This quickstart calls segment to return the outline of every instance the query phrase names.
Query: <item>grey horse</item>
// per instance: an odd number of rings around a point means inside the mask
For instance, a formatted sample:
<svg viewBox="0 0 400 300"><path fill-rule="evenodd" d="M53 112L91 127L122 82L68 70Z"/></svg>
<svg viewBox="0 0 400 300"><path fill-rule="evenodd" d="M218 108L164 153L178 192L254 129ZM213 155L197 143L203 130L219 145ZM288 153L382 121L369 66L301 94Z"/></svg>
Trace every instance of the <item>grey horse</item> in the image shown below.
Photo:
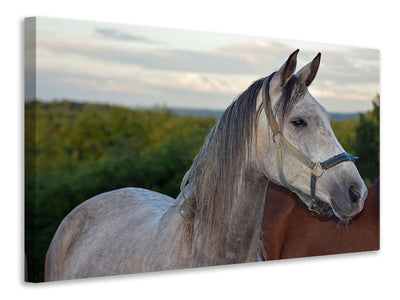
<svg viewBox="0 0 400 300"><path fill-rule="evenodd" d="M281 151L281 164L276 158L277 141L264 107L262 94L266 93L281 136L300 153L311 161L323 162L344 152L331 129L328 112L312 97L307 88L315 78L320 62L320 54L311 62L295 73L298 49L287 60L278 71L253 83L233 101L207 136L203 146L182 181L181 194L175 199L156 192L139 188L123 188L98 195L80 204L67 215L58 228L47 252L45 266L45 280L49 281L196 267L259 261L263 250L260 240L264 205L268 181L283 184L282 179L300 194L307 195L314 193L317 200L330 206L338 219L347 220L362 210L367 193L367 189L352 159L346 159L319 175L314 192L310 186L310 169L284 146Z"/></svg>

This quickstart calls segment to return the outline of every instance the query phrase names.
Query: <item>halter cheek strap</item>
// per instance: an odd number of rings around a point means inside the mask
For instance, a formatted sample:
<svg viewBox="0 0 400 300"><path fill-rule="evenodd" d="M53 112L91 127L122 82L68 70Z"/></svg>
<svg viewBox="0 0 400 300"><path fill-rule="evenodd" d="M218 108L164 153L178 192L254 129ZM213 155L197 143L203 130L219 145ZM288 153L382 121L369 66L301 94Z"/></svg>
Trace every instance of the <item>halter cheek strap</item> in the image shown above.
<svg viewBox="0 0 400 300"><path fill-rule="evenodd" d="M279 176L282 185L298 195L301 200L306 204L309 209L323 215L334 215L333 211L327 203L324 203L321 209L316 202L316 183L318 178L321 177L324 171L344 161L350 161L354 162L358 157L353 156L345 152L334 156L323 162L314 162L297 149L288 141L284 137L281 132L278 124L274 118L271 105L271 101L267 101L267 90L268 78L266 78L263 83L262 90L262 99L265 112L272 131L275 148L276 159ZM284 149L310 169L310 195L306 195L288 183L284 174L283 166L282 153L283 148Z"/></svg>

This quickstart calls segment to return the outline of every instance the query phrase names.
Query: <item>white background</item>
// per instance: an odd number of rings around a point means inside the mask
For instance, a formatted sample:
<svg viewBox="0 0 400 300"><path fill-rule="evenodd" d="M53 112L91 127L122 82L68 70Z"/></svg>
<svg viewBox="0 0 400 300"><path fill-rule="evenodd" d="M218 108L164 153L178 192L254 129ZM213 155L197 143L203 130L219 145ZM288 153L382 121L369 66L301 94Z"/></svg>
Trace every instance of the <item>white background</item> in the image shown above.
<svg viewBox="0 0 400 300"><path fill-rule="evenodd" d="M399 28L398 7L395 2L383 1L281 1L213 1L209 0L195 1L158 0L122 1L117 0L109 1L14 1L2 5L1 28L1 79L0 83L2 100L1 125L1 207L0 211L1 245L1 276L0 283L2 297L17 299L66 299L87 297L94 299L126 298L151 299L155 298L180 299L230 298L237 299L284 299L288 298L307 299L367 298L396 297L399 283L399 208L400 198L396 190L399 170L398 145L399 113L398 78ZM338 255L334 256L181 271L176 271L59 283L43 284L23 284L23 59L23 19L30 16L52 17L197 30L309 41L315 41L381 49L381 251L361 254Z"/></svg>

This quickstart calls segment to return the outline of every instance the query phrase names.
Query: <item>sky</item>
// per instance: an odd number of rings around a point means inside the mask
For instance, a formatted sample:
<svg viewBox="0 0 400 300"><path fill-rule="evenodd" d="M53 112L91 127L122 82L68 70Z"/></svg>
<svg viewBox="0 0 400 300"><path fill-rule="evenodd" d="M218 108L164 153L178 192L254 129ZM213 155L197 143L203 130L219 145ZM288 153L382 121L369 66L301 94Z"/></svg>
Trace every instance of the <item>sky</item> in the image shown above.
<svg viewBox="0 0 400 300"><path fill-rule="evenodd" d="M36 98L45 101L66 99L78 101L113 104L128 107L152 108L157 106L211 109L223 110L254 81L277 70L294 50L299 49L297 69L313 59L320 51L322 55L321 64L316 78L309 88L310 93L330 112L363 112L372 108L371 102L379 91L379 50L318 43L272 39L260 37L138 26L44 18L36 18L36 28L35 43L26 42L26 51L31 51L36 44L36 64L27 64L28 74L35 74L36 95L26 94L27 101Z"/></svg>

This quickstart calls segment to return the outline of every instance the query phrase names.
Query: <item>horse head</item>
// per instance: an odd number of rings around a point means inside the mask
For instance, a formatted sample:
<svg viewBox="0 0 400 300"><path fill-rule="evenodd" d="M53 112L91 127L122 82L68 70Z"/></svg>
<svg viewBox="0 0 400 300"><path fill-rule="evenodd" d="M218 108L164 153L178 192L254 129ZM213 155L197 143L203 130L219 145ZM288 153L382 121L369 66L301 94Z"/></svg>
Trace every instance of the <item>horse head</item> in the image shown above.
<svg viewBox="0 0 400 300"><path fill-rule="evenodd" d="M367 189L354 163L355 157L346 153L334 134L330 124L330 118L328 113L316 100L307 89L315 78L319 67L321 54L319 54L308 64L295 73L298 50L296 50L281 67L278 71L266 78L257 99L263 103L265 113L261 114L257 129L257 157L265 176L274 182L283 185L296 193L310 208L319 212L327 211L343 220L349 219L357 214L362 210L367 194ZM331 209L319 209L318 201Z"/></svg>

